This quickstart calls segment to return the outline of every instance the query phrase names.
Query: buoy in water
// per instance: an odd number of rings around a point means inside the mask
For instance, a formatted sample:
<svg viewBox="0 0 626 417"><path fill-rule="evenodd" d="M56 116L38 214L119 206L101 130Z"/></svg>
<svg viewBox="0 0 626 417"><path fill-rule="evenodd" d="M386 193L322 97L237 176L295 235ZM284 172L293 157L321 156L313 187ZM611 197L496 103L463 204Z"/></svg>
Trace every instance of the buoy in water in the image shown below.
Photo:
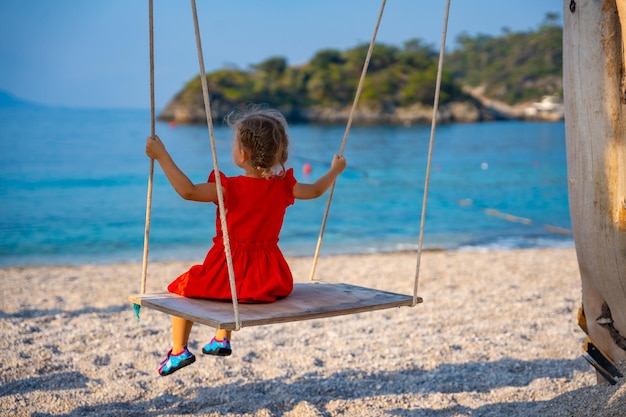
<svg viewBox="0 0 626 417"><path fill-rule="evenodd" d="M305 175L310 175L312 171L312 167L309 163L305 163L303 166L302 170Z"/></svg>

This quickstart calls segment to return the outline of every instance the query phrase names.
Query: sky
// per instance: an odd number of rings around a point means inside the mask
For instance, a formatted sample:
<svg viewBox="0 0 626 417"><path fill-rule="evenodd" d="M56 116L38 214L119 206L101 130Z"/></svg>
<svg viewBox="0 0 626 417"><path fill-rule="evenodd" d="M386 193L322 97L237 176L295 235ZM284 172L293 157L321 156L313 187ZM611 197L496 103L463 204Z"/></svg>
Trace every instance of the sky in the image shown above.
<svg viewBox="0 0 626 417"><path fill-rule="evenodd" d="M96 1L74 0L0 0L0 89L20 99L48 105L95 108L150 108L148 0L116 0ZM345 50L371 41L382 0L196 0L205 67L207 73L225 67L246 69L271 57L284 56L290 66L306 63L321 49ZM157 109L161 109L200 71L190 2L179 0L154 0L155 101ZM453 49L458 34L500 36L504 28L515 32L536 30L548 13L557 13L562 23L563 2L555 0L451 0L445 49ZM376 41L401 48L405 41L417 38L439 50L442 38L446 0L387 0Z"/></svg>

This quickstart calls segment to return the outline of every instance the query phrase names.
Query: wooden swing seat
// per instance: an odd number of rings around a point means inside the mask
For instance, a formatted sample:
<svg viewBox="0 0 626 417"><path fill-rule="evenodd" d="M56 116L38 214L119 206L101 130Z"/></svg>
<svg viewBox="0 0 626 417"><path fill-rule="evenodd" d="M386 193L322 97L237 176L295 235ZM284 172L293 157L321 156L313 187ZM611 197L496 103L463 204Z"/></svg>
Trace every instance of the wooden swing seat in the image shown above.
<svg viewBox="0 0 626 417"><path fill-rule="evenodd" d="M295 283L293 291L290 296L272 303L258 304L238 304L241 327L247 327L322 318L413 305L413 297L405 295L346 284L311 282L309 283ZM219 329L236 330L232 302L188 298L169 293L129 295L129 301L137 304ZM422 303L422 299L418 297L416 303Z"/></svg>

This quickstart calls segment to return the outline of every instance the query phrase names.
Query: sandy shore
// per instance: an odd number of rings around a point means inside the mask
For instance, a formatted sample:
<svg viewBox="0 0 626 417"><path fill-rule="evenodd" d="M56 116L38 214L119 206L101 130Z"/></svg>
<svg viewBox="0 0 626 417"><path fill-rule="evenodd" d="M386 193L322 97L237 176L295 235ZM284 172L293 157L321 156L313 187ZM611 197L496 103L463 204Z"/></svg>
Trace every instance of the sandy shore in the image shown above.
<svg viewBox="0 0 626 417"><path fill-rule="evenodd" d="M626 389L623 383L596 385L595 373L581 356L582 332L575 322L580 300L580 284L574 249L536 249L486 252L433 252L422 255L419 294L425 302L413 308L406 307L334 318L243 329L234 335L233 356L222 358L203 356L200 348L211 338L213 329L203 326L194 327L190 349L198 355L196 363L170 376L160 378L156 368L170 345L170 323L168 315L144 308L138 323L126 296L139 291L141 266L136 264L99 266L0 269L0 353L0 416L168 416L173 415L252 416L626 416ZM414 252L393 254L321 258L316 276L327 281L348 283L411 294L416 260ZM160 291L174 277L189 267L188 263L150 264L147 292ZM288 259L298 281L307 281L312 259Z"/></svg>

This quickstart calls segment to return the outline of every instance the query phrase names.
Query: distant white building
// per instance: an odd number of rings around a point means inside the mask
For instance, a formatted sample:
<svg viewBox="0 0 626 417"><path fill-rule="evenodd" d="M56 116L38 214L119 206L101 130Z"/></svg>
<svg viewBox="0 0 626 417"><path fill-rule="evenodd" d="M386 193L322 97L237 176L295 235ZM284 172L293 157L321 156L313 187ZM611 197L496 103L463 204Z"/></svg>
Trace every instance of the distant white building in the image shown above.
<svg viewBox="0 0 626 417"><path fill-rule="evenodd" d="M536 102L524 109L524 116L529 119L552 120L561 120L564 116L564 107L559 97L550 95L543 96L540 102Z"/></svg>

